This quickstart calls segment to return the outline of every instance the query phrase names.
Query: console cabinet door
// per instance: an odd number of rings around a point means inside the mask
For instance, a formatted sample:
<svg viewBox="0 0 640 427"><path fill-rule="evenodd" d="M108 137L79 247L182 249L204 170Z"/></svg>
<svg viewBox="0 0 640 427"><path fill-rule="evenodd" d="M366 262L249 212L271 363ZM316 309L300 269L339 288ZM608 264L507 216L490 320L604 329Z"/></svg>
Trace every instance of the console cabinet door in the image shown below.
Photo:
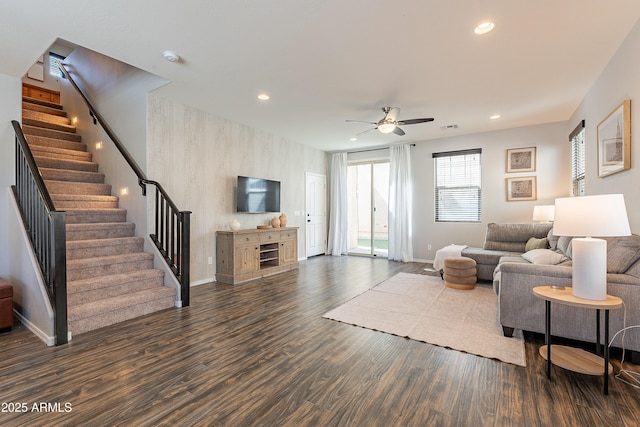
<svg viewBox="0 0 640 427"><path fill-rule="evenodd" d="M297 262L297 239L292 239L290 240L282 240L280 243L280 249L279 253L280 259L280 263L281 265L294 263Z"/></svg>
<svg viewBox="0 0 640 427"><path fill-rule="evenodd" d="M254 272L258 271L260 267L259 262L259 244L252 244L250 245L240 245L235 247L234 252L235 273L236 275Z"/></svg>

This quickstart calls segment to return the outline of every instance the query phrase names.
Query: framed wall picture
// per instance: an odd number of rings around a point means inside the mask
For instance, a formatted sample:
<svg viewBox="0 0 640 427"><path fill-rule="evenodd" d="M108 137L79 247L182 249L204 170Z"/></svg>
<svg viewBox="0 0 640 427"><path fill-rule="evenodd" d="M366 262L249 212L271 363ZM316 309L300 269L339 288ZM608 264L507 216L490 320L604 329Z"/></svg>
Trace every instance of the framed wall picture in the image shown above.
<svg viewBox="0 0 640 427"><path fill-rule="evenodd" d="M598 176L601 177L607 176L630 168L631 164L630 152L631 148L630 133L630 100L625 100L615 109L601 122L597 125L598 157Z"/></svg>
<svg viewBox="0 0 640 427"><path fill-rule="evenodd" d="M506 171L507 173L520 172L535 172L536 168L536 147L528 147L524 148L507 149L507 162Z"/></svg>
<svg viewBox="0 0 640 427"><path fill-rule="evenodd" d="M523 177L506 178L507 197L507 201L532 201L537 199L537 181L535 176L527 176Z"/></svg>

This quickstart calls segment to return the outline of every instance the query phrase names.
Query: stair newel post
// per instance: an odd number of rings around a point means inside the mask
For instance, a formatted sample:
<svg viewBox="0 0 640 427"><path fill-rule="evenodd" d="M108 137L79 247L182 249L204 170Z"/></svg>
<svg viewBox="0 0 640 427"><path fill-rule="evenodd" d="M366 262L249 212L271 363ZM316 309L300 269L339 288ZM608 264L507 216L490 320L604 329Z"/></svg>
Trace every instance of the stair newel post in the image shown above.
<svg viewBox="0 0 640 427"><path fill-rule="evenodd" d="M66 212L55 211L50 213L51 223L51 249L52 253L50 274L53 279L53 285L55 321L55 327L56 345L66 344L68 341L67 296L66 253Z"/></svg>
<svg viewBox="0 0 640 427"><path fill-rule="evenodd" d="M180 211L181 225L181 238L180 245L181 249L180 262L182 271L180 275L182 307L190 305L190 217L191 211Z"/></svg>

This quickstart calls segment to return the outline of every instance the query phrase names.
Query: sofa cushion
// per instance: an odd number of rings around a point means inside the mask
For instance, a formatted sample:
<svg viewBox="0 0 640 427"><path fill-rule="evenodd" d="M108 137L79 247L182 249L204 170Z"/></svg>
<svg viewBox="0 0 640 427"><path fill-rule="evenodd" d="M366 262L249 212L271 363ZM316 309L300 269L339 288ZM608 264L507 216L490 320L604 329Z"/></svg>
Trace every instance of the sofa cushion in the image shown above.
<svg viewBox="0 0 640 427"><path fill-rule="evenodd" d="M572 237L566 236L562 236L558 238L557 245L557 251L558 251L570 258L572 258L572 244L571 246Z"/></svg>
<svg viewBox="0 0 640 427"><path fill-rule="evenodd" d="M640 236L634 235L629 236L612 238L607 238L607 273L619 274L624 273L634 264L640 259Z"/></svg>
<svg viewBox="0 0 640 427"><path fill-rule="evenodd" d="M534 249L523 254L521 257L533 264L556 265L568 259L566 256L560 253L553 251L549 249Z"/></svg>
<svg viewBox="0 0 640 427"><path fill-rule="evenodd" d="M559 241L559 236L555 236L553 233L553 229L554 228L550 229L547 235L547 239L549 246L550 249L555 251L557 249L558 239Z"/></svg>
<svg viewBox="0 0 640 427"><path fill-rule="evenodd" d="M489 223L487 226L487 231L485 236L484 249L489 250L513 252L517 252L521 253L525 252L525 246L527 241L532 237L541 238L546 237L552 226L551 224L507 224Z"/></svg>
<svg viewBox="0 0 640 427"><path fill-rule="evenodd" d="M546 249L549 247L547 238L539 238L531 237L527 242L525 246L525 252L532 251L530 250L537 249Z"/></svg>

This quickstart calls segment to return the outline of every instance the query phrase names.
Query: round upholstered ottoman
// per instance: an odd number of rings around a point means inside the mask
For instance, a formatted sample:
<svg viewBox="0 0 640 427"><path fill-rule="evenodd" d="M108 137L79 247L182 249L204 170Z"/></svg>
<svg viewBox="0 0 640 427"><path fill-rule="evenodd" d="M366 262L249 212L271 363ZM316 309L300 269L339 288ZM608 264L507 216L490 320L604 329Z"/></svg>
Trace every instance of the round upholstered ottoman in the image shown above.
<svg viewBox="0 0 640 427"><path fill-rule="evenodd" d="M445 286L456 289L463 290L469 290L474 288L476 283L476 263L473 259L465 257L451 257L444 260L444 272L443 277L445 281Z"/></svg>

